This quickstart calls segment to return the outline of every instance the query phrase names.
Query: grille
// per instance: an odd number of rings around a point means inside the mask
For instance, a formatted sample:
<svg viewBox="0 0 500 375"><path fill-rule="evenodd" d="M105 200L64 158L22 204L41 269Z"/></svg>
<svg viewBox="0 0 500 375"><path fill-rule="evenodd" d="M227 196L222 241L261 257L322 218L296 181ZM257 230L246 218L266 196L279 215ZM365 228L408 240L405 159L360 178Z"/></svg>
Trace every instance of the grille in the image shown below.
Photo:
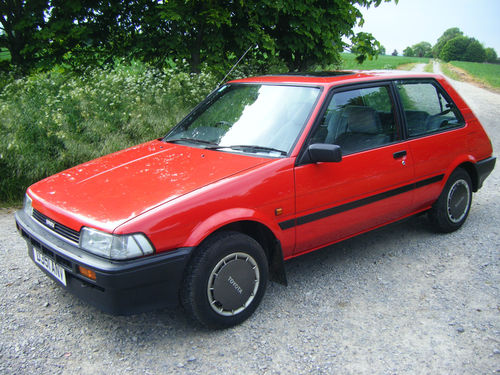
<svg viewBox="0 0 500 375"><path fill-rule="evenodd" d="M77 244L79 243L80 234L79 232L67 227L52 220L38 211L34 209L33 212L33 217L41 224L45 227L52 231L56 233L60 236L68 240ZM53 223L53 226L49 224L47 223Z"/></svg>

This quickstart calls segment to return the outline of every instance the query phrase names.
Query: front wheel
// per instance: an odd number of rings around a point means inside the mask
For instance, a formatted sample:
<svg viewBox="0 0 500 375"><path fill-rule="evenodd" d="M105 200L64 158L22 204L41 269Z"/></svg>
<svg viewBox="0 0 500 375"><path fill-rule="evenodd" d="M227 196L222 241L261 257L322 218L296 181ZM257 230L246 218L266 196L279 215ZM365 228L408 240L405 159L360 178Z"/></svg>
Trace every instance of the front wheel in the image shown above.
<svg viewBox="0 0 500 375"><path fill-rule="evenodd" d="M472 198L472 184L469 174L464 170L458 167L450 176L440 196L437 201L433 206L429 213L430 220L433 226L436 231L446 233L454 231L460 228L466 220L471 206Z"/></svg>
<svg viewBox="0 0 500 375"><path fill-rule="evenodd" d="M213 328L224 328L236 325L247 319L255 310L259 304L264 294L268 279L268 265L266 256L260 244L252 238L244 234L236 232L221 232L210 238L199 247L186 272L181 292L181 303L188 314L194 319L206 326Z"/></svg>

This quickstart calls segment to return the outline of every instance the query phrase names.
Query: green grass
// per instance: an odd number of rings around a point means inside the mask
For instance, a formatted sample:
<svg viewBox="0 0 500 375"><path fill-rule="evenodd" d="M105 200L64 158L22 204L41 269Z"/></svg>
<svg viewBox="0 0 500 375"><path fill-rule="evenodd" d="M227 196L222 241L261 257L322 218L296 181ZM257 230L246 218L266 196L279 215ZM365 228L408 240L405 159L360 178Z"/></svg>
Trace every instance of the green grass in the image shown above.
<svg viewBox="0 0 500 375"><path fill-rule="evenodd" d="M424 68L424 72L431 73L433 73L434 69L433 71L433 62L432 60L428 62Z"/></svg>
<svg viewBox="0 0 500 375"><path fill-rule="evenodd" d="M392 56L388 55L380 56L372 60L366 60L363 64L359 64L355 59L355 55L348 53L342 53L341 55L343 62L340 69L370 70L374 70L387 69L389 70L396 69L400 66L410 64L424 63L428 64L429 60L428 58L420 58L397 56Z"/></svg>
<svg viewBox="0 0 500 375"><path fill-rule="evenodd" d="M450 63L454 66L464 70L476 79L496 88L500 88L500 65L498 64L479 63L469 62L453 61Z"/></svg>
<svg viewBox="0 0 500 375"><path fill-rule="evenodd" d="M206 72L196 75L178 71L156 69L141 63L134 63L130 65L120 64L109 70L90 69L82 76L56 68L48 73L34 73L19 80L8 74L0 75L0 202L18 202L29 185L45 177L75 165L124 148L162 136L217 85L216 78Z"/></svg>
<svg viewBox="0 0 500 375"><path fill-rule="evenodd" d="M443 73L448 77L455 80L461 80L461 77L452 70L450 68L450 64L446 63L440 63L440 66Z"/></svg>
<svg viewBox="0 0 500 375"><path fill-rule="evenodd" d="M6 60L10 60L11 57L9 52L8 50L4 48L0 48L0 61Z"/></svg>

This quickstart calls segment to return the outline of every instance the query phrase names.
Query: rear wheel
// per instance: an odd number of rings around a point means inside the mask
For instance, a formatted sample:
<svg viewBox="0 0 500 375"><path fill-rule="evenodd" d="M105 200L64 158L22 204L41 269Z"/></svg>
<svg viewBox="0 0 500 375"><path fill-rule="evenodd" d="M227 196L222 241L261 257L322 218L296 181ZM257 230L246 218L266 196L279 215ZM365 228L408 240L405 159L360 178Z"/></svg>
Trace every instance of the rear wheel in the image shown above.
<svg viewBox="0 0 500 375"><path fill-rule="evenodd" d="M236 232L222 232L215 235L202 244L188 267L181 291L181 303L188 314L194 319L206 326L213 328L223 328L236 325L247 319L255 310L259 304L264 294L268 278L268 268L267 259L263 250L259 243L249 236Z"/></svg>
<svg viewBox="0 0 500 375"><path fill-rule="evenodd" d="M472 185L470 175L464 170L458 167L450 176L439 198L430 211L429 216L435 230L444 233L455 231L461 227L467 218L471 206L472 198Z"/></svg>

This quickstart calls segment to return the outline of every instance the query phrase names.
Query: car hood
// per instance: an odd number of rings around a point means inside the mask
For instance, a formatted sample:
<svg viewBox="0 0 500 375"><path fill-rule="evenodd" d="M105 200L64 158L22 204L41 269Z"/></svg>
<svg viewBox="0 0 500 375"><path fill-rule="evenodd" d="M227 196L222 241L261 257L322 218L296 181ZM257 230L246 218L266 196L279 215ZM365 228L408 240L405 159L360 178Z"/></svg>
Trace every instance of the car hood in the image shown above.
<svg viewBox="0 0 500 375"><path fill-rule="evenodd" d="M157 206L210 184L261 164L271 162L273 159L209 150L161 142L156 140L90 161L47 178L31 186L28 193L33 197L33 207L45 215L58 222L75 230L87 225L110 232L123 223Z"/></svg>

